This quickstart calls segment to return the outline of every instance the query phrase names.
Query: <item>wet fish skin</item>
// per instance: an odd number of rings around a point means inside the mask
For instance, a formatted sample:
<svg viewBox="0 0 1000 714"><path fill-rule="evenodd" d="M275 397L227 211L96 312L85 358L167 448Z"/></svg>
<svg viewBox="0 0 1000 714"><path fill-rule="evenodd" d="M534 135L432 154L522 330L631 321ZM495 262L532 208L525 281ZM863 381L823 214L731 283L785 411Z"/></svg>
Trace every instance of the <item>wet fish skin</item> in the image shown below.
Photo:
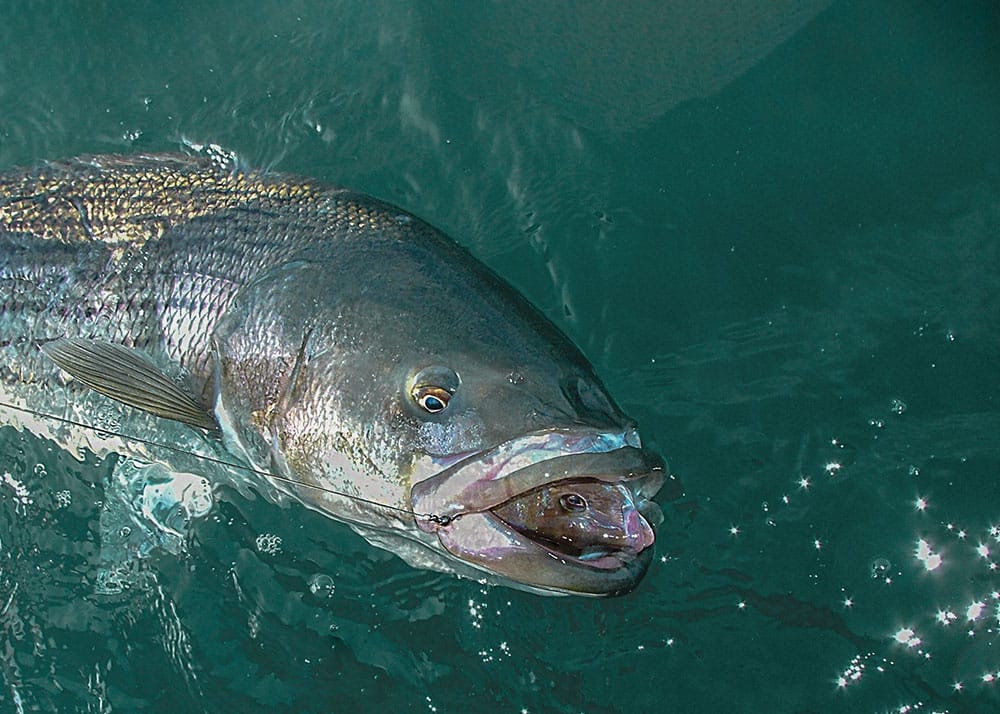
<svg viewBox="0 0 1000 714"><path fill-rule="evenodd" d="M0 178L0 399L72 416L114 404L69 379L39 348L69 338L135 348L148 361L197 397L223 428L225 450L260 468L304 485L285 489L308 506L348 522L372 542L392 550L411 563L481 577L484 572L537 591L604 595L628 591L643 576L653 548L588 563L544 549L491 516L487 502L477 506L476 484L495 478L487 455L506 443L527 464L559 454L560 443L585 455L591 447L639 449L634 425L622 414L579 351L525 300L456 244L423 221L375 199L294 176L236 171L202 158L152 155L133 157L94 157L14 172ZM462 509L448 522L415 527L410 488L457 462L463 459ZM29 425L68 447L130 452L136 445ZM648 478L637 473L602 475L604 481L628 480L626 498L646 504L664 477L654 465ZM442 414L429 413L415 404L414 388L442 378L449 404ZM218 445L186 428L171 437L210 451ZM128 416L134 429L161 431L163 422L143 413ZM545 486L541 468L530 487ZM550 449L533 455L534 443Z"/></svg>
<svg viewBox="0 0 1000 714"><path fill-rule="evenodd" d="M163 354L204 379L208 362L208 335L238 290L266 267L294 253L313 240L360 231L392 231L399 226L387 218L383 204L372 199L285 176L236 172L208 160L175 155L146 155L135 157L90 157L25 170L0 178L0 275L10 296L0 313L0 325L10 341L36 344L59 337L85 334ZM30 358L30 348L18 354ZM270 230L259 230L264 220Z"/></svg>

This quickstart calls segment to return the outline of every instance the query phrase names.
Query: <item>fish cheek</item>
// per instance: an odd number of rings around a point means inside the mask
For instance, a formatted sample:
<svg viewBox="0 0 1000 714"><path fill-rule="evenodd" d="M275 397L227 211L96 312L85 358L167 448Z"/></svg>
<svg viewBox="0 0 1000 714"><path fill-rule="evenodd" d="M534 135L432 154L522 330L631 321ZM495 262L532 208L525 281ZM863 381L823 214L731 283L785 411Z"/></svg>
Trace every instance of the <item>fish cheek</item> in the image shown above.
<svg viewBox="0 0 1000 714"><path fill-rule="evenodd" d="M416 449L424 453L439 456L463 453L480 450L486 446L485 427L481 418L473 410L466 410L438 420L427 420L422 422L417 430L415 445Z"/></svg>
<svg viewBox="0 0 1000 714"><path fill-rule="evenodd" d="M274 461L281 466L289 478L323 488L352 493L362 486L363 481L381 473L382 469L375 459L377 444L361 426L362 419L355 421L343 414L343 406L328 393L303 389L299 399L290 402L272 425L272 449ZM323 499L322 493L313 491L300 494L309 502Z"/></svg>

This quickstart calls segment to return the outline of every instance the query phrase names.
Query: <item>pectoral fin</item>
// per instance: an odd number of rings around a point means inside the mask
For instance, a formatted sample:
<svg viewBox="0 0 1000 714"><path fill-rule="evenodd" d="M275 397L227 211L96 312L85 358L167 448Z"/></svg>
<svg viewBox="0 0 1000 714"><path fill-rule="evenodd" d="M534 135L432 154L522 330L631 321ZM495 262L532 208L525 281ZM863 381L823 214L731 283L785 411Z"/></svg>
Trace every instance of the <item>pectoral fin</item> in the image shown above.
<svg viewBox="0 0 1000 714"><path fill-rule="evenodd" d="M54 341L41 346L42 351L63 370L88 387L115 400L158 416L192 425L207 430L215 430L217 426L213 418L202 408L197 399L184 390L139 352L121 345L90 339L68 338Z"/></svg>

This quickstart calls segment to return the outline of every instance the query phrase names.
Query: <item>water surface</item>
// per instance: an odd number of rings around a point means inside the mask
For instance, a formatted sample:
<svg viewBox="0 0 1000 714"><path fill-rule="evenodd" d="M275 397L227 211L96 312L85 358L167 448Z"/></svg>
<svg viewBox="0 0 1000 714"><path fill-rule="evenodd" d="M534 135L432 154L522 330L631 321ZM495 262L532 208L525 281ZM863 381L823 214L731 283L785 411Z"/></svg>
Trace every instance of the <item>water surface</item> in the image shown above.
<svg viewBox="0 0 1000 714"><path fill-rule="evenodd" d="M315 176L388 199L440 226L525 293L574 339L685 484L685 495L666 509L656 562L638 591L616 600L550 599L415 570L319 515L224 490L181 552L156 551L136 562L130 588L114 594L101 587L100 542L122 536L100 526L110 462L78 461L33 437L0 428L0 708L6 711L116 712L396 711L985 712L1000 707L1000 381L997 368L1000 339L1000 20L994 3L777 3L682 3L416 4L301 1L292 3L26 3L9 10L0 29L0 167L89 153L200 150L213 144L249 164Z"/></svg>

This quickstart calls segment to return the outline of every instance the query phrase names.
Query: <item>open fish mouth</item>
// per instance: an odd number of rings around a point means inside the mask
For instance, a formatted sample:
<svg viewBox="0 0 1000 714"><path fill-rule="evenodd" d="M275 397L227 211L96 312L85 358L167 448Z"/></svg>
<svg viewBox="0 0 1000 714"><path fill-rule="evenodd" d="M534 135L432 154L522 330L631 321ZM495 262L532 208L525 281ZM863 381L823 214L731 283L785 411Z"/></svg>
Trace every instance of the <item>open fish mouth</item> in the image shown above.
<svg viewBox="0 0 1000 714"><path fill-rule="evenodd" d="M419 528L436 536L447 551L464 561L538 591L599 595L621 594L632 589L643 576L653 555L654 528L663 519L658 506L651 500L663 484L665 465L658 455L642 448L634 428L618 432L585 431L566 428L534 432L461 460L412 486L411 497Z"/></svg>

